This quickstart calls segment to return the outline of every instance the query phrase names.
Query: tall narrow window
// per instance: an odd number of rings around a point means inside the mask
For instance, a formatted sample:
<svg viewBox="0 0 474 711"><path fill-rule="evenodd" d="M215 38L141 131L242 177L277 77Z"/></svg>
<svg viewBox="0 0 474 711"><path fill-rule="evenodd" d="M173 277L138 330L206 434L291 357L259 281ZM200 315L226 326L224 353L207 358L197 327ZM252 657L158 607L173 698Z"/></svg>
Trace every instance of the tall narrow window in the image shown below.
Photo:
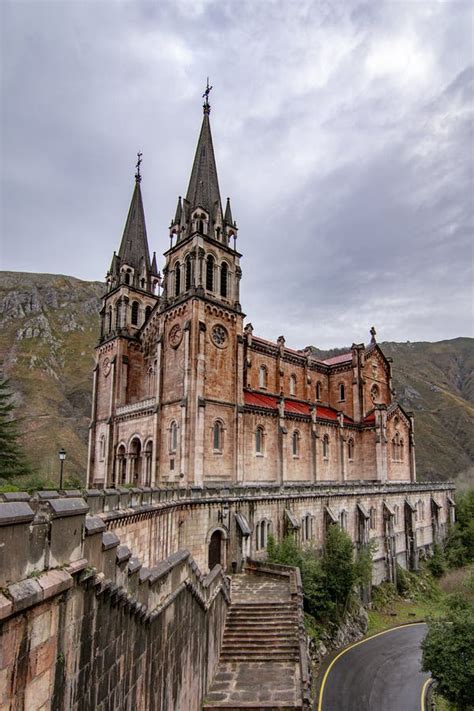
<svg viewBox="0 0 474 711"><path fill-rule="evenodd" d="M191 259L189 256L186 258L185 269L185 289L188 290L191 288L192 274L192 266Z"/></svg>
<svg viewBox="0 0 474 711"><path fill-rule="evenodd" d="M377 521L376 510L374 506L370 510L370 527L373 531L376 527Z"/></svg>
<svg viewBox="0 0 474 711"><path fill-rule="evenodd" d="M223 438L223 427L221 421L216 421L213 427L213 447L214 451L222 452Z"/></svg>
<svg viewBox="0 0 474 711"><path fill-rule="evenodd" d="M399 445L399 461L402 462L403 462L404 458L404 443L403 439L401 439Z"/></svg>
<svg viewBox="0 0 474 711"><path fill-rule="evenodd" d="M145 310L145 320L149 320L148 319L150 315L152 310L151 306L147 306Z"/></svg>
<svg viewBox="0 0 474 711"><path fill-rule="evenodd" d="M397 526L399 523L399 510L400 510L398 505L395 505L394 508L394 522Z"/></svg>
<svg viewBox="0 0 474 711"><path fill-rule="evenodd" d="M317 401L321 401L322 393L322 386L320 381L319 380L316 384L316 399Z"/></svg>
<svg viewBox="0 0 474 711"><path fill-rule="evenodd" d="M263 454L264 440L264 434L263 427L259 426L256 430L255 435L255 448L256 454Z"/></svg>
<svg viewBox="0 0 474 711"><path fill-rule="evenodd" d="M131 323L136 326L138 325L139 305L138 301L134 301L133 303L132 301L131 318Z"/></svg>
<svg viewBox="0 0 474 711"><path fill-rule="evenodd" d="M125 284L130 285L130 274L131 273L127 272L125 274Z"/></svg>
<svg viewBox="0 0 474 711"><path fill-rule="evenodd" d="M116 304L115 317L115 327L117 331L121 326L121 300L119 299Z"/></svg>
<svg viewBox="0 0 474 711"><path fill-rule="evenodd" d="M112 330L112 307L109 307L108 314L108 332L109 334Z"/></svg>
<svg viewBox="0 0 474 711"><path fill-rule="evenodd" d="M214 258L209 254L206 261L206 289L209 291L214 291Z"/></svg>
<svg viewBox="0 0 474 711"><path fill-rule="evenodd" d="M344 401L345 399L345 387L343 383L342 382L339 386L339 399L340 401Z"/></svg>
<svg viewBox="0 0 474 711"><path fill-rule="evenodd" d="M203 234L204 228L204 224L202 219L198 219L197 222L197 230L202 234Z"/></svg>
<svg viewBox="0 0 474 711"><path fill-rule="evenodd" d="M291 374L289 384L290 391L290 395L293 395L293 397L296 393L296 376Z"/></svg>
<svg viewBox="0 0 474 711"><path fill-rule="evenodd" d="M100 438L99 445L99 457L102 462L105 458L105 436L103 433Z"/></svg>
<svg viewBox="0 0 474 711"><path fill-rule="evenodd" d="M348 457L349 461L352 461L354 456L354 442L352 438L351 437L348 441Z"/></svg>
<svg viewBox="0 0 474 711"><path fill-rule="evenodd" d="M267 388L267 368L263 365L261 365L259 371L259 386L262 390Z"/></svg>
<svg viewBox="0 0 474 711"><path fill-rule="evenodd" d="M324 459L328 459L329 455L329 437L326 433L323 438L323 457Z"/></svg>
<svg viewBox="0 0 474 711"><path fill-rule="evenodd" d="M228 273L228 265L224 262L221 267L220 291L220 295L225 298L227 298Z"/></svg>
<svg viewBox="0 0 474 711"><path fill-rule="evenodd" d="M174 420L170 426L170 437L169 446L170 452L176 452L177 448L177 424Z"/></svg>
<svg viewBox="0 0 474 711"><path fill-rule="evenodd" d="M181 278L180 280L181 274L181 269L180 264L178 261L175 266L175 296L178 296L180 292L181 288Z"/></svg>
<svg viewBox="0 0 474 711"><path fill-rule="evenodd" d="M371 388L371 398L374 403L378 403L380 396L380 391L378 385L374 384Z"/></svg>
<svg viewBox="0 0 474 711"><path fill-rule="evenodd" d="M299 455L299 433L296 429L293 433L292 440L292 447L293 457L298 457Z"/></svg>
<svg viewBox="0 0 474 711"><path fill-rule="evenodd" d="M339 522L341 530L346 531L347 531L347 512L343 509L340 513L339 518Z"/></svg>
<svg viewBox="0 0 474 711"><path fill-rule="evenodd" d="M260 548L263 549L266 547L266 532L267 528L265 520L261 522L260 531Z"/></svg>

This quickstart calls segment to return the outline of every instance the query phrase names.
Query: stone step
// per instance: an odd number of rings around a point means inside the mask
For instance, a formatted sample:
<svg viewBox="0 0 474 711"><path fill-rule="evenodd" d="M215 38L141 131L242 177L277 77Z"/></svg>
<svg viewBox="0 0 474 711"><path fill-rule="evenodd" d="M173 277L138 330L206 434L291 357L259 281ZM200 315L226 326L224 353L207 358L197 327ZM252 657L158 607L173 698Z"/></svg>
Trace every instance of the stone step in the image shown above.
<svg viewBox="0 0 474 711"><path fill-rule="evenodd" d="M282 629L278 629L270 631L263 629L254 630L237 628L228 629L226 628L224 635L224 639L237 637L246 639L275 638L286 638L292 637L297 638L297 631L293 628L290 630Z"/></svg>
<svg viewBox="0 0 474 711"><path fill-rule="evenodd" d="M250 626L254 626L257 628L263 628L267 626L271 629L275 629L281 626L285 628L292 627L297 627L297 621L291 619L285 618L277 620L273 619L254 620L246 617L241 618L231 618L226 621L226 625L234 627L241 625L249 627Z"/></svg>

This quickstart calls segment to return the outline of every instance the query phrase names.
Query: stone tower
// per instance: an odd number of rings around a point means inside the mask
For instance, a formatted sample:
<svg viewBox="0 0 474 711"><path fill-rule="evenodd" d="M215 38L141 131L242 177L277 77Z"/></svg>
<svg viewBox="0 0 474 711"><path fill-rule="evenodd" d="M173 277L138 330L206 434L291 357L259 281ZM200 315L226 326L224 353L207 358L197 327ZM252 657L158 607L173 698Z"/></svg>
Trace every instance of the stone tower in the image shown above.
<svg viewBox="0 0 474 711"><path fill-rule="evenodd" d="M229 481L237 477L239 432L238 407L242 400L243 343L242 339L243 321L239 296L241 272L239 261L241 256L236 250L237 226L233 219L229 199L224 213L222 207L209 118L210 106L206 97L203 109L203 120L186 197L178 199L176 213L170 227L171 247L165 254L163 293L160 308L163 321L161 370L163 381L161 408L161 437L160 480L168 480L177 471L180 479L188 483L201 484L205 481Z"/></svg>

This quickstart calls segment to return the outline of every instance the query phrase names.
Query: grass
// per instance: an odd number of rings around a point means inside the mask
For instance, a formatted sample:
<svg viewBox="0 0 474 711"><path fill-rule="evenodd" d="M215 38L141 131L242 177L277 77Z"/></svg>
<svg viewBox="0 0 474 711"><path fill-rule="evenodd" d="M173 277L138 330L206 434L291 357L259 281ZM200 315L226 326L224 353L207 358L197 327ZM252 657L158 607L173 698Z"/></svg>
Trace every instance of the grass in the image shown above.
<svg viewBox="0 0 474 711"><path fill-rule="evenodd" d="M398 625L439 616L445 612L445 603L448 595L457 592L467 596L471 596L472 587L467 584L474 572L474 565L467 566L447 572L439 581L435 580L423 566L419 573L406 573L409 587L408 595L404 597L400 596L392 585L384 583L374 589L372 609L368 613L369 617L368 636Z"/></svg>

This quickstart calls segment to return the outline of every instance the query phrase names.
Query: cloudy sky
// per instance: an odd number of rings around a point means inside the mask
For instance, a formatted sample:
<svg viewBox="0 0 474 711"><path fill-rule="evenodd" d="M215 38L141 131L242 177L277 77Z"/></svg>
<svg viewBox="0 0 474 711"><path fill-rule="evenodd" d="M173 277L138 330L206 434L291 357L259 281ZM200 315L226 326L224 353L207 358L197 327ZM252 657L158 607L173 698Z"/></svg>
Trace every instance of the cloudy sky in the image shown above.
<svg viewBox="0 0 474 711"><path fill-rule="evenodd" d="M202 115L202 96L207 74L213 86L211 119L222 197L229 195L239 228L238 247L243 254L242 304L258 335L273 339L283 333L289 346L333 347L368 340L368 328L374 323L381 340L434 340L472 334L473 237L473 5L471 1L318 2L301 0L183 0L146 2L84 1L30 2L1 0L1 265L2 269L70 274L85 279L102 279L119 243L131 195L136 151L143 151L142 183L150 248L161 255L169 243L167 229L178 199L186 190Z"/></svg>

